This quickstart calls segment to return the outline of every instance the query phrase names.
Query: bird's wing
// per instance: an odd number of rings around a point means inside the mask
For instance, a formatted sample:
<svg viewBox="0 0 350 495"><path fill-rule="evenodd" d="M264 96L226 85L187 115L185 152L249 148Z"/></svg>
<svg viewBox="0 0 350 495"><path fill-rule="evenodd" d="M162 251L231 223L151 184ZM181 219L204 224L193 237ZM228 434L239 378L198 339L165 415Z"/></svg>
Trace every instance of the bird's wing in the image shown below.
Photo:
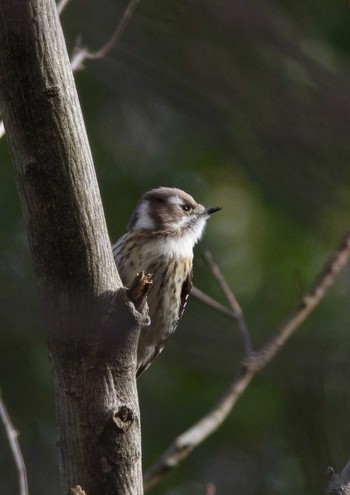
<svg viewBox="0 0 350 495"><path fill-rule="evenodd" d="M179 320L182 316L188 300L188 298L192 289L193 283L192 284L193 276L193 270L191 269L183 283L180 298L180 303L178 315Z"/></svg>

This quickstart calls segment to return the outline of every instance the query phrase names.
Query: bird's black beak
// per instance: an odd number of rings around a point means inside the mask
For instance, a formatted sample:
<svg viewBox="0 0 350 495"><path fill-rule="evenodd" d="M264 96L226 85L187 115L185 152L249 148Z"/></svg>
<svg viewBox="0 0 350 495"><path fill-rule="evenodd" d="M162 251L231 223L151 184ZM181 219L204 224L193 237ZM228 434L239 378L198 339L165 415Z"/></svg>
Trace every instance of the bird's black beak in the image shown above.
<svg viewBox="0 0 350 495"><path fill-rule="evenodd" d="M210 207L212 208L207 208L207 210L206 210L209 215L211 215L211 214L221 210L224 208L222 207Z"/></svg>

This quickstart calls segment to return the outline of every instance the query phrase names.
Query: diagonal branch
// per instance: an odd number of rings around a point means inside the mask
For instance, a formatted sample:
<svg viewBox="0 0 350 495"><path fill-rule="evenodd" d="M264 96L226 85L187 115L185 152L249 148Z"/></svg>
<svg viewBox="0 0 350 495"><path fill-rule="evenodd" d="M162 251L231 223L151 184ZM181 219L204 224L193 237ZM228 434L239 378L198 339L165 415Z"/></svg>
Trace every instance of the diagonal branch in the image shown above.
<svg viewBox="0 0 350 495"><path fill-rule="evenodd" d="M248 329L245 320L243 312L236 298L228 284L225 278L222 274L220 270L218 265L214 262L213 258L210 252L206 251L204 255L206 261L208 265L213 276L219 284L221 289L229 304L231 308L238 325L238 326L244 345L246 357L252 352L252 346L250 337Z"/></svg>
<svg viewBox="0 0 350 495"><path fill-rule="evenodd" d="M119 41L129 22L136 7L140 0L131 0L125 10L121 19L112 35L105 45L94 52L91 52L81 46L77 46L74 51L71 61L71 66L73 73L83 68L83 65L86 60L90 60L104 58ZM57 5L58 14L60 15L70 0L61 0ZM5 134L5 130L3 121L0 121L0 140Z"/></svg>
<svg viewBox="0 0 350 495"><path fill-rule="evenodd" d="M26 468L19 444L18 439L18 433L13 426L13 425L0 393L0 417L3 424L5 428L6 434L8 438L10 446L15 462L17 468L20 488L20 495L29 495L28 486Z"/></svg>
<svg viewBox="0 0 350 495"><path fill-rule="evenodd" d="M213 257L210 251L206 251L204 254L204 257L208 265L213 276L217 281L219 283L220 287L228 302L231 307L233 312L239 314L243 312L237 300L228 284L226 280L222 274L218 266L214 261Z"/></svg>
<svg viewBox="0 0 350 495"><path fill-rule="evenodd" d="M197 288L197 287L193 286L191 292L192 295L202 302L216 311L222 314L231 319L236 320L236 316L235 313L228 309L228 308Z"/></svg>
<svg viewBox="0 0 350 495"><path fill-rule="evenodd" d="M60 0L57 4L57 11L60 16L61 14L69 2L71 0Z"/></svg>
<svg viewBox="0 0 350 495"><path fill-rule="evenodd" d="M299 304L281 323L277 328L275 334L265 346L260 353L263 359L261 359L263 366L269 362L283 345L290 336L301 324L320 302L329 288L333 283L336 277L348 261L350 253L350 230L345 236L335 251L329 257L324 266L313 282L310 289L302 298Z"/></svg>
<svg viewBox="0 0 350 495"><path fill-rule="evenodd" d="M327 261L309 290L304 296L299 304L278 327L274 335L259 352L251 354L244 359L239 372L212 410L186 431L176 438L166 451L160 457L144 474L144 487L145 491L155 485L170 471L176 467L188 456L191 451L201 443L220 426L229 414L238 400L246 389L253 377L266 366L283 346L292 334L320 302L336 277L348 261L350 254L350 231Z"/></svg>
<svg viewBox="0 0 350 495"><path fill-rule="evenodd" d="M130 0L129 4L125 10L121 19L115 30L109 40L98 51L91 52L84 48L80 46L76 47L71 61L71 65L73 72L83 68L84 60L88 60L104 58L119 41L127 26L136 7L140 0Z"/></svg>

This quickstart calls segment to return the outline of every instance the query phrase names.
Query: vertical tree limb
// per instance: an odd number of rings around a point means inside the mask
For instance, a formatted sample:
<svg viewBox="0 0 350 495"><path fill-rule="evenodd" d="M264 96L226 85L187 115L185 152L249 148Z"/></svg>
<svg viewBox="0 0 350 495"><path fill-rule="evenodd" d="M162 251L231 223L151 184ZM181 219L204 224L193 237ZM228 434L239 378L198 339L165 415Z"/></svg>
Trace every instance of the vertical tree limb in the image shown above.
<svg viewBox="0 0 350 495"><path fill-rule="evenodd" d="M141 321L122 286L113 259L89 145L54 0L5 0L0 3L0 104L28 235L41 297L47 317L47 338L54 376L59 437L59 453L63 493L67 495L77 485L89 495L142 493L140 419L135 378L136 350Z"/></svg>

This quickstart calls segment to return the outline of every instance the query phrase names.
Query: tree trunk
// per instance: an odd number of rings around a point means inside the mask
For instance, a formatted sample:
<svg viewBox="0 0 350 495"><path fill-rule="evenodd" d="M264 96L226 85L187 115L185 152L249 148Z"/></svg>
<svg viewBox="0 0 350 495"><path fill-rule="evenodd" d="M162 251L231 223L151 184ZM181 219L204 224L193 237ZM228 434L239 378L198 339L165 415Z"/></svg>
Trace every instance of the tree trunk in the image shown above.
<svg viewBox="0 0 350 495"><path fill-rule="evenodd" d="M142 494L140 422L135 375L136 350L140 326L139 315L127 298L114 264L93 164L61 28L53 0L0 0L0 103L34 262L40 293L47 317L47 340L53 368L56 396L62 493L68 495L75 486L80 485L87 495L114 494Z"/></svg>

